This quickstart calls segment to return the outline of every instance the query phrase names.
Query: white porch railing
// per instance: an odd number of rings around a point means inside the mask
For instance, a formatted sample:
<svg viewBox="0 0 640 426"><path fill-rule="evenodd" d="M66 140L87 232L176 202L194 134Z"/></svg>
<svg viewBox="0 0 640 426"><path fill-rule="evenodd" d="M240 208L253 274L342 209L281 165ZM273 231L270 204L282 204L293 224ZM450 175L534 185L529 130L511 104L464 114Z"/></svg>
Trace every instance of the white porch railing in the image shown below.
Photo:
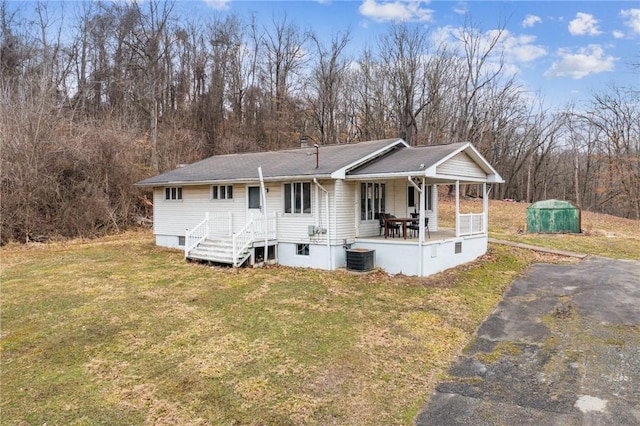
<svg viewBox="0 0 640 426"><path fill-rule="evenodd" d="M238 264L240 261L240 253L245 252L248 248L254 241L254 222L253 218L237 233L233 234L232 240L233 248L233 266L236 267L241 266Z"/></svg>
<svg viewBox="0 0 640 426"><path fill-rule="evenodd" d="M457 222L458 224L458 232L459 236L471 235L476 234L481 234L487 232L484 228L484 213L470 213L466 214L459 214Z"/></svg>
<svg viewBox="0 0 640 426"><path fill-rule="evenodd" d="M239 266L246 260L249 247L256 241L263 239L275 239L278 233L278 224L277 215L274 213L267 218L263 216L256 218L252 218L237 233L233 234L233 217L231 213L205 213L205 219L193 228L186 231L185 240L184 256L187 258L190 252L194 249L207 238L219 238L226 239L231 238L233 246L233 266Z"/></svg>
<svg viewBox="0 0 640 426"><path fill-rule="evenodd" d="M257 218L253 218L237 233L232 235L234 267L239 266L246 259L243 255L246 251L256 240L265 239L275 239L277 235L277 215L274 213L271 217L267 218L263 216ZM265 254L267 249L265 246Z"/></svg>
<svg viewBox="0 0 640 426"><path fill-rule="evenodd" d="M205 219L193 228L186 231L185 238L185 258L187 258L190 252L208 237L231 238L233 248L233 266L237 267L246 260L249 247L257 240L265 239L275 239L277 236L277 216L275 213L266 219L264 216L250 219L239 232L233 234L233 218L231 213L207 213L205 215Z"/></svg>
<svg viewBox="0 0 640 426"><path fill-rule="evenodd" d="M209 236L227 237L232 235L233 231L233 225L232 216L231 212L219 213L221 212L215 212L213 213L209 213L209 219L208 232Z"/></svg>
<svg viewBox="0 0 640 426"><path fill-rule="evenodd" d="M209 213L205 213L205 219L201 222L195 227L191 229L186 231L185 238L185 258L187 258L189 252L195 248L199 244L209 235Z"/></svg>
<svg viewBox="0 0 640 426"><path fill-rule="evenodd" d="M277 234L277 216L274 212L268 219L263 216L253 219L255 234L257 239L264 238L275 239Z"/></svg>

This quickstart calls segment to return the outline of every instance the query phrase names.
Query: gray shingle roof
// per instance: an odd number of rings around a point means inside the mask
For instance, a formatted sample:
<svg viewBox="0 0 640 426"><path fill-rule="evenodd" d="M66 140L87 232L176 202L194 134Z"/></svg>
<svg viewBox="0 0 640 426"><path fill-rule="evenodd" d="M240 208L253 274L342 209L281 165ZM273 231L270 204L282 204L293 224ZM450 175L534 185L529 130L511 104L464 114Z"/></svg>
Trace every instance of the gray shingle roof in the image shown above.
<svg viewBox="0 0 640 426"><path fill-rule="evenodd" d="M135 185L142 186L159 186L169 184L184 184L209 183L219 181L227 181L258 180L258 167L262 167L264 179L304 176L312 176L317 177L328 176L332 173L387 147L402 143L402 139L386 139L353 144L327 145L319 147L319 166L316 170L315 148L305 148L277 151L223 155L214 156L186 166L140 181Z"/></svg>
<svg viewBox="0 0 640 426"><path fill-rule="evenodd" d="M432 145L428 146L412 147L397 151L374 162L368 163L350 172L349 175L367 175L376 174L412 172L420 173L468 143L465 142L442 145Z"/></svg>

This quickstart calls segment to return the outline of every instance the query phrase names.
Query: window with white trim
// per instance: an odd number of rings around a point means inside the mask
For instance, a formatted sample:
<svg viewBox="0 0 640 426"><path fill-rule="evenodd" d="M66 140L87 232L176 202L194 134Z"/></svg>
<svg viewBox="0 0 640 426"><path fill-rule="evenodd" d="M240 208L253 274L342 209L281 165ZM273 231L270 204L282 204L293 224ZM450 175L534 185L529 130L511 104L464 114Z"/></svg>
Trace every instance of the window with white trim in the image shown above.
<svg viewBox="0 0 640 426"><path fill-rule="evenodd" d="M165 187L164 198L166 200L182 200L182 187Z"/></svg>
<svg viewBox="0 0 640 426"><path fill-rule="evenodd" d="M212 185L212 199L216 200L233 199L233 185Z"/></svg>
<svg viewBox="0 0 640 426"><path fill-rule="evenodd" d="M378 219L378 215L385 212L386 185L382 183L362 182L361 185L361 201L360 205L361 215L361 220L371 220Z"/></svg>
<svg viewBox="0 0 640 426"><path fill-rule="evenodd" d="M407 199L408 203L407 204L409 208L414 208L417 212L419 200L420 194L411 184L408 187ZM433 203L432 199L433 191L433 185L426 185L425 208L426 211L433 211Z"/></svg>
<svg viewBox="0 0 640 426"><path fill-rule="evenodd" d="M311 213L311 186L310 182L294 182L284 184L284 212L287 214L307 214Z"/></svg>

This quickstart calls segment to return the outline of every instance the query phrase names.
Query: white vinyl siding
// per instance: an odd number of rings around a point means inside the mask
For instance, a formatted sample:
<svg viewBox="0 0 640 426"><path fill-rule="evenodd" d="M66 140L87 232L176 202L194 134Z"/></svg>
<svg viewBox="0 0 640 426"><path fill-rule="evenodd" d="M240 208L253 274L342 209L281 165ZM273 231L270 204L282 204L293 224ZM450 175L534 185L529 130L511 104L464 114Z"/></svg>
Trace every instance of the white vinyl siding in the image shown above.
<svg viewBox="0 0 640 426"><path fill-rule="evenodd" d="M316 205L316 198L315 194L318 189L316 185L312 184L310 197L311 207L311 214L284 214L285 185L278 185L279 201L279 205L277 206L278 216L278 237L279 241L295 243L302 243L309 242L310 238L308 234L308 225L316 226L316 215L320 214L321 218L322 226L324 226L324 194L321 195L320 202L323 207L319 210ZM326 235L318 235L312 238L317 240L326 236ZM267 196L271 196L271 191Z"/></svg>
<svg viewBox="0 0 640 426"><path fill-rule="evenodd" d="M182 202L164 202L164 188L154 188L154 235L168 235L181 236L185 235L186 230L194 227L204 219L207 212L215 214L226 214L230 211L234 218L232 225L234 230L239 230L245 224L246 212L245 203L241 200L235 199L227 200L223 203L211 199L211 185L205 185L200 186L182 186ZM245 192L245 187L236 187L235 190Z"/></svg>
<svg viewBox="0 0 640 426"><path fill-rule="evenodd" d="M334 192L335 194L335 209L333 210L332 219L335 223L335 231L332 237L335 241L340 242L346 240L351 243L356 237L356 226L359 222L360 212L357 202L359 183L351 181L336 180Z"/></svg>
<svg viewBox="0 0 640 426"><path fill-rule="evenodd" d="M479 166L476 162L471 159L466 153L461 152L437 167L437 174L442 175L448 175L473 178L480 178L485 179L487 175Z"/></svg>

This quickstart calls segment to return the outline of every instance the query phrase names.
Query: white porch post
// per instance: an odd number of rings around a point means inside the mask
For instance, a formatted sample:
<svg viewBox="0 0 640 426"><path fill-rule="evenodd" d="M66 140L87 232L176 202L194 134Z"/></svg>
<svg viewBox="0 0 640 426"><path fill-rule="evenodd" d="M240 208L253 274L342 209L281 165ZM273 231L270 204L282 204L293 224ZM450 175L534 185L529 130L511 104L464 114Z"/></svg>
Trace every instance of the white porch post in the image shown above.
<svg viewBox="0 0 640 426"><path fill-rule="evenodd" d="M424 265L423 264L424 259L423 255L424 247L423 249L424 238L424 234L425 230L423 224L425 221L425 199L427 194L425 190L425 178L421 178L421 184L419 187L415 182L410 175L408 178L409 183L420 193L419 202L418 231L419 232L418 239L418 247L419 251L418 260L418 266L419 276L423 276Z"/></svg>
<svg viewBox="0 0 640 426"><path fill-rule="evenodd" d="M459 190L460 190L459 180L456 180L456 186L455 195L456 195L455 202L455 213L456 237L460 237L460 208L459 204L460 200L460 194Z"/></svg>
<svg viewBox="0 0 640 426"><path fill-rule="evenodd" d="M488 217L489 203L487 189L487 184L485 181L483 184L483 229L484 233L488 235Z"/></svg>
<svg viewBox="0 0 640 426"><path fill-rule="evenodd" d="M425 199L426 195L425 178L421 179L420 203L418 227L419 231L419 276L423 276L424 264L423 266L424 258L424 241L425 229L424 225L425 221Z"/></svg>

